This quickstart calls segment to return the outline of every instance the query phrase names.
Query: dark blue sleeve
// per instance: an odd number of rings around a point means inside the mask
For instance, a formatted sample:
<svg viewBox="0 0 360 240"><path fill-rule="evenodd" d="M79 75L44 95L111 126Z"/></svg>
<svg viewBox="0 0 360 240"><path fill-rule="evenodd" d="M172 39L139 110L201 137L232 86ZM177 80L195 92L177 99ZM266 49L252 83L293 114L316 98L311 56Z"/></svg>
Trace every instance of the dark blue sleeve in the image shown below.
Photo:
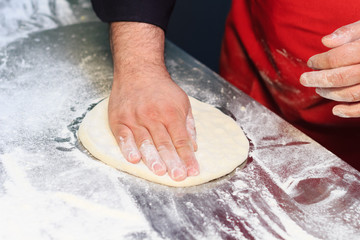
<svg viewBox="0 0 360 240"><path fill-rule="evenodd" d="M160 27L165 31L176 0L91 0L94 10L97 15L102 21L107 22L129 21L136 22L143 22L152 24Z"/></svg>

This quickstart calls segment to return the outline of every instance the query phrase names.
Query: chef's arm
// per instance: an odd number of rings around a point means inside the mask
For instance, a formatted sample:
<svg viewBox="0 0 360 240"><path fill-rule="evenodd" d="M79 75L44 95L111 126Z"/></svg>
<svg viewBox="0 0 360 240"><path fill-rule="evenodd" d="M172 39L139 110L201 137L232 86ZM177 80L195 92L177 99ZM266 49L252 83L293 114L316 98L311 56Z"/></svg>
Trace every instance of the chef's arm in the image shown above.
<svg viewBox="0 0 360 240"><path fill-rule="evenodd" d="M197 175L199 171L194 153L195 145L192 140L191 134L195 132L189 99L182 89L174 83L166 69L164 59L164 31L158 27L147 23L119 22L111 24L111 43L114 65L114 76L109 105L109 121L111 129L126 159L130 162L136 163L141 159L156 175L162 175L167 172L173 180L183 180L189 175Z"/></svg>
<svg viewBox="0 0 360 240"><path fill-rule="evenodd" d="M142 160L156 175L164 175L167 171L171 178L177 181L183 180L188 176L193 176L199 174L199 169L194 152L196 148L194 122L188 97L172 80L166 68L164 58L164 51L165 35L162 23L153 24L146 21L136 22L125 20L127 21L111 22L110 37L114 66L114 77L109 104L109 125L125 158L132 163L136 163Z"/></svg>

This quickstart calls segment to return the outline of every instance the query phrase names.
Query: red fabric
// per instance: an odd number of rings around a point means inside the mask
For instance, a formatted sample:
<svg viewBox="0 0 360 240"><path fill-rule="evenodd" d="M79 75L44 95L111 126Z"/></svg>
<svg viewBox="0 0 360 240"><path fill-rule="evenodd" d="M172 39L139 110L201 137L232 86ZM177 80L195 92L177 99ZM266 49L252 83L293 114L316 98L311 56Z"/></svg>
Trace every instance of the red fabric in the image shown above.
<svg viewBox="0 0 360 240"><path fill-rule="evenodd" d="M300 75L306 71L312 71L306 65L308 58L315 54L329 50L321 44L321 38L340 27L360 20L360 5L358 0L350 0L343 2L336 0L233 0L232 7L227 20L220 63L220 74L230 82L264 105L280 115L327 148L358 169L360 169L360 149L356 148L360 141L360 118L354 119L344 119L333 115L331 110L336 103L322 98L316 94L314 88L303 87L299 82Z"/></svg>

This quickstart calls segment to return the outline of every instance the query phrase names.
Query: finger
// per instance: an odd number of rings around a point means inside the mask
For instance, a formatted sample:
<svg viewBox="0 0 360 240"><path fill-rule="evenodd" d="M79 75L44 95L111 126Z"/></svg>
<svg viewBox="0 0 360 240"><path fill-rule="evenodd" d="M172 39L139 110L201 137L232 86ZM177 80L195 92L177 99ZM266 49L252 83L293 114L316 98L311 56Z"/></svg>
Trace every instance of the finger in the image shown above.
<svg viewBox="0 0 360 240"><path fill-rule="evenodd" d="M356 64L360 62L360 40L355 41L346 44L330 50L326 52L312 56L308 61L308 66L315 69L328 69L351 65Z"/></svg>
<svg viewBox="0 0 360 240"><path fill-rule="evenodd" d="M308 87L330 88L333 87L344 87L349 86L360 83L360 64L344 67L334 69L317 71L303 73L300 78L300 83L305 86Z"/></svg>
<svg viewBox="0 0 360 240"><path fill-rule="evenodd" d="M172 121L167 127L167 129L169 133L175 148L180 158L185 162L187 170L187 174L190 176L195 176L199 174L199 166L195 156L191 138L188 133L187 130L186 125L181 122L177 121L178 122Z"/></svg>
<svg viewBox="0 0 360 240"><path fill-rule="evenodd" d="M325 98L336 101L343 102L355 102L360 101L360 84L348 87L336 88L317 88L316 91L319 95Z"/></svg>
<svg viewBox="0 0 360 240"><path fill-rule="evenodd" d="M196 133L195 121L193 117L192 111L190 108L188 115L187 114L186 125L187 131L190 137L191 137L192 145L193 143L193 148L195 152L197 151L198 147L196 139L197 138Z"/></svg>
<svg viewBox="0 0 360 240"><path fill-rule="evenodd" d="M117 141L121 151L123 155L126 160L132 163L136 163L140 161L141 159L141 155L135 143L135 141L133 135L131 131L127 126L120 124L114 128L114 129L113 133Z"/></svg>
<svg viewBox="0 0 360 240"><path fill-rule="evenodd" d="M332 111L334 115L344 118L351 118L360 117L360 103L356 103L354 104L340 104L335 106Z"/></svg>
<svg viewBox="0 0 360 240"><path fill-rule="evenodd" d="M142 156L142 159L145 165L152 171L157 175L163 175L165 174L167 169L165 163L162 161L160 156L157 150L152 141L152 139L149 133L146 128L140 127L134 127L132 130L133 133L135 138L135 141Z"/></svg>
<svg viewBox="0 0 360 240"><path fill-rule="evenodd" d="M360 39L360 21L357 21L357 22L341 27L330 34L322 38L322 43L327 47L332 48L337 47L350 42Z"/></svg>
<svg viewBox="0 0 360 240"><path fill-rule="evenodd" d="M175 181L179 181L184 180L187 176L187 171L185 163L181 159L178 154L173 144L165 126L160 123L153 123L148 127L154 141L154 143L159 153L161 158L167 166L169 176Z"/></svg>

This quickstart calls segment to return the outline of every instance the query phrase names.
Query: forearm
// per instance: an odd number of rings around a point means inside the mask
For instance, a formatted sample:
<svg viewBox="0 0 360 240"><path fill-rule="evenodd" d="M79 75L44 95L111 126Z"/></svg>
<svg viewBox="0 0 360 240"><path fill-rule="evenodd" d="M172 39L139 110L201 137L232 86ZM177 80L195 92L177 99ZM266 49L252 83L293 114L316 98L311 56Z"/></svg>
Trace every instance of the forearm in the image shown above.
<svg viewBox="0 0 360 240"><path fill-rule="evenodd" d="M163 30L157 26L145 23L133 22L117 22L111 23L110 36L111 48L113 56L114 68L114 76L124 76L130 74L140 75L141 74L154 72L163 71L167 74L164 59L164 51L165 35ZM122 79L114 77L114 81Z"/></svg>

